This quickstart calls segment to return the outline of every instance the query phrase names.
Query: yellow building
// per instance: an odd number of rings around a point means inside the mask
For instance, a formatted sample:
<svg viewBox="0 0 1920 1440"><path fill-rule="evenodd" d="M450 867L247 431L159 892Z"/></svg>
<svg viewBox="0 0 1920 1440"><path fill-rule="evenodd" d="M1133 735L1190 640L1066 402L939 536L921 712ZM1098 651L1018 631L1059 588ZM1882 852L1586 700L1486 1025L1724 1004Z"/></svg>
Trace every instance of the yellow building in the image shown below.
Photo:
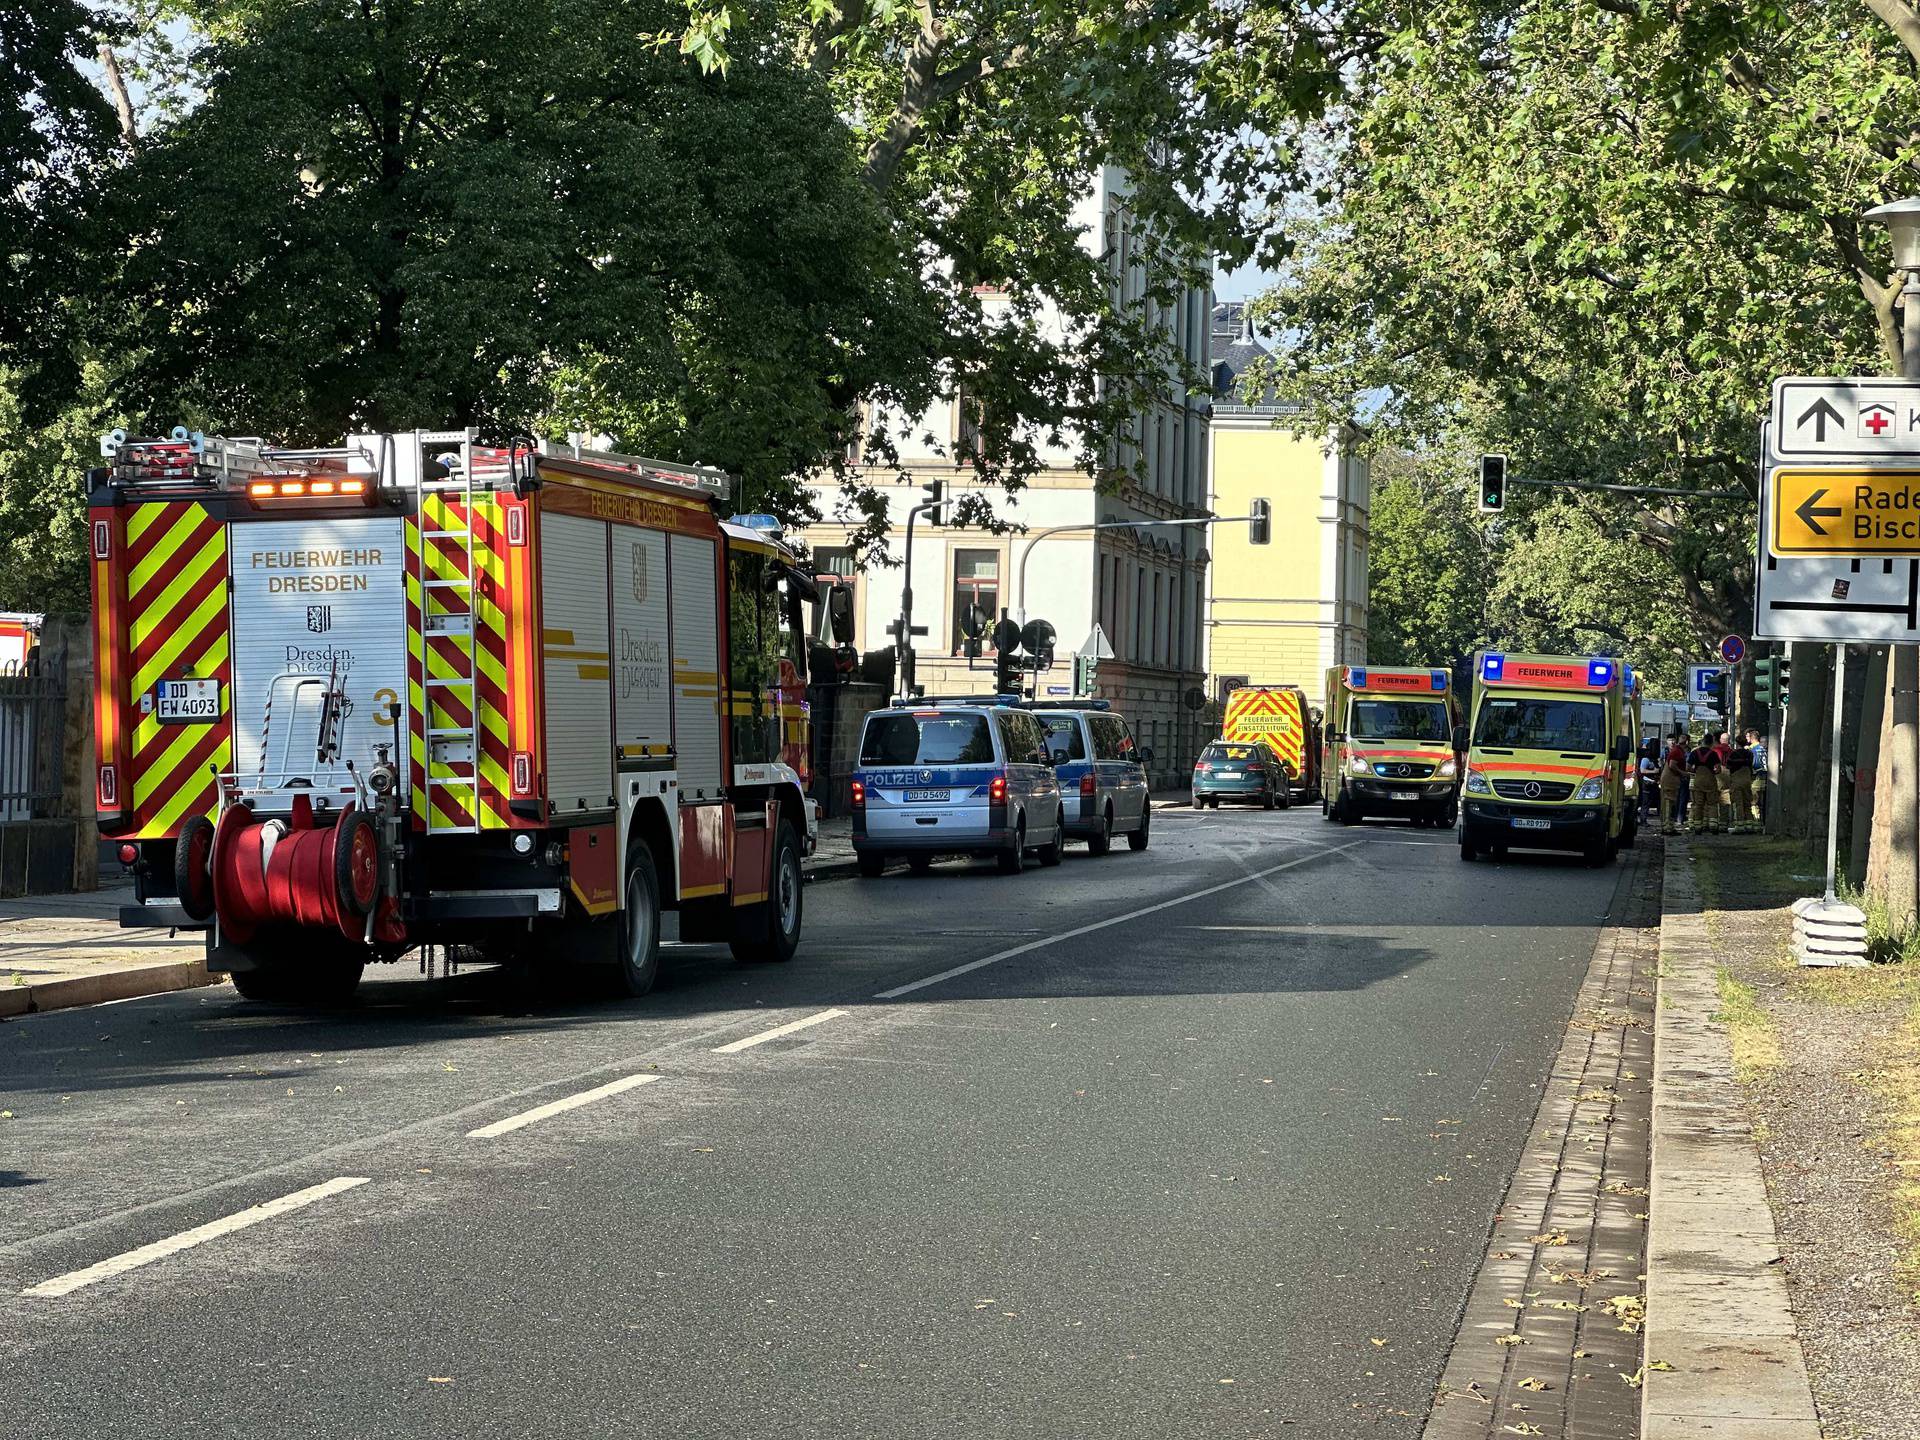
<svg viewBox="0 0 1920 1440"><path fill-rule="evenodd" d="M1212 354L1215 399L1210 427L1209 508L1220 517L1249 515L1256 499L1271 506L1271 543L1251 545L1246 524L1213 526L1205 624L1209 698L1220 703L1229 689L1246 683L1299 685L1314 705L1321 706L1327 668L1367 660L1367 548L1370 466L1345 437L1307 436L1285 428L1298 406L1246 402L1238 392L1239 377L1250 363L1266 353L1237 303L1215 306Z"/></svg>

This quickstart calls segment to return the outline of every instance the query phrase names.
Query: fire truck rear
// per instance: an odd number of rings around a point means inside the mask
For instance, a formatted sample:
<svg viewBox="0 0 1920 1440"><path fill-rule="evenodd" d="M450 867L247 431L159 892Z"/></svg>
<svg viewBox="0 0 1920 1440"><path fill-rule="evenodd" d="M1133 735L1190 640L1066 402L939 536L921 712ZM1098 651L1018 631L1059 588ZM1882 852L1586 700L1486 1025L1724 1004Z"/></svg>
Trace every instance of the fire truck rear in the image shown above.
<svg viewBox="0 0 1920 1440"><path fill-rule="evenodd" d="M355 435L337 449L298 449L177 431L163 440L108 436L90 489L99 823L135 876L137 900L121 923L205 928L208 962L252 998L338 999L351 991L366 965L431 945L477 946L484 957L529 969L575 959L599 964L625 993L644 994L657 975L661 910L677 909L684 941L726 941L742 959L789 959L802 929L801 858L814 844L801 606L815 590L768 517L721 518L729 487L724 473L528 440L491 448L466 431Z"/></svg>

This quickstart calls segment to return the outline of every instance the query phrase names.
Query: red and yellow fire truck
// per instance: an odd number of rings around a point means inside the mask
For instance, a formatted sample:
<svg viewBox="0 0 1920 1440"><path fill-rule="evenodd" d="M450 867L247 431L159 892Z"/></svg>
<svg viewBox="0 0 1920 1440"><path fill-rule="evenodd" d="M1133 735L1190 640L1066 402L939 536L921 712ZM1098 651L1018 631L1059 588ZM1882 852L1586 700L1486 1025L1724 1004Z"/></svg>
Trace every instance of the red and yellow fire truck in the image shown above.
<svg viewBox="0 0 1920 1440"><path fill-rule="evenodd" d="M627 994L645 993L657 975L661 909L678 909L682 940L727 942L741 958L786 960L801 937L801 858L814 844L801 609L814 587L768 517L722 518L730 484L724 473L530 440L487 447L470 431L356 435L335 449L299 449L177 431L163 440L108 436L90 490L99 827L134 873L137 899L121 922L208 929L208 962L251 997L336 998L351 991L367 961L392 960L421 945L461 944L527 969L566 958L599 961Z"/></svg>

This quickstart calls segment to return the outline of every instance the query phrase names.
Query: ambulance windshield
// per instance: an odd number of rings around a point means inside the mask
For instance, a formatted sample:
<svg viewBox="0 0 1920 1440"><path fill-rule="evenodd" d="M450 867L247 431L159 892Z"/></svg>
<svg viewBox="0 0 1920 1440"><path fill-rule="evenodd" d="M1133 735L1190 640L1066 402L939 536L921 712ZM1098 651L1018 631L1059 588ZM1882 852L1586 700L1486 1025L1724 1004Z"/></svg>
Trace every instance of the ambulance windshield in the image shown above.
<svg viewBox="0 0 1920 1440"><path fill-rule="evenodd" d="M1484 699L1478 713L1473 740L1475 746L1510 747L1595 755L1602 753L1606 731L1604 706L1599 701L1493 696Z"/></svg>
<svg viewBox="0 0 1920 1440"><path fill-rule="evenodd" d="M1351 703L1349 727L1350 738L1361 741L1386 740L1422 741L1445 743L1452 734L1444 702L1425 700L1379 699L1355 698Z"/></svg>

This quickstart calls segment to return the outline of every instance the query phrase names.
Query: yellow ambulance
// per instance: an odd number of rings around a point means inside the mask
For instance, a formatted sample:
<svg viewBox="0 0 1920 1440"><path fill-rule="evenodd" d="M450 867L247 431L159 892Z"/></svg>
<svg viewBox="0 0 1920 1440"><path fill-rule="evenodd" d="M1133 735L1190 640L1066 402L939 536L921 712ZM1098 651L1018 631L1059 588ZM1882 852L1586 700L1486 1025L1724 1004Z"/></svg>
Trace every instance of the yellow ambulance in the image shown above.
<svg viewBox="0 0 1920 1440"><path fill-rule="evenodd" d="M1484 853L1502 857L1510 847L1577 851L1593 866L1611 861L1623 841L1627 808L1625 777L1633 761L1632 723L1624 663L1615 658L1515 654L1488 650L1475 655L1473 707L1460 816L1460 848L1463 861Z"/></svg>
<svg viewBox="0 0 1920 1440"><path fill-rule="evenodd" d="M1453 826L1457 815L1458 760L1452 742L1457 721L1447 669L1345 665L1328 669L1320 782L1322 814L1343 824L1357 823L1369 815L1405 815L1417 826Z"/></svg>

